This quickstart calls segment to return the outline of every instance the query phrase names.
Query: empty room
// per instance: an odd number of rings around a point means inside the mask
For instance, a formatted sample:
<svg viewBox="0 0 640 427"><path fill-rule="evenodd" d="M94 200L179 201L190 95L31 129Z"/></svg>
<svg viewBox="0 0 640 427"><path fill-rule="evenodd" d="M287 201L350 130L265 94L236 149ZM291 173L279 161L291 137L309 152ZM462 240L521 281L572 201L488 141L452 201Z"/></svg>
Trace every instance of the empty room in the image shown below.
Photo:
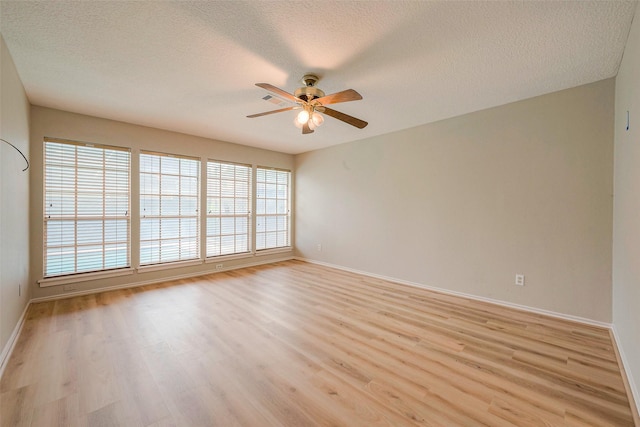
<svg viewBox="0 0 640 427"><path fill-rule="evenodd" d="M176 1L0 1L0 426L209 426L286 427L325 426L640 426L640 8L637 1Z"/></svg>

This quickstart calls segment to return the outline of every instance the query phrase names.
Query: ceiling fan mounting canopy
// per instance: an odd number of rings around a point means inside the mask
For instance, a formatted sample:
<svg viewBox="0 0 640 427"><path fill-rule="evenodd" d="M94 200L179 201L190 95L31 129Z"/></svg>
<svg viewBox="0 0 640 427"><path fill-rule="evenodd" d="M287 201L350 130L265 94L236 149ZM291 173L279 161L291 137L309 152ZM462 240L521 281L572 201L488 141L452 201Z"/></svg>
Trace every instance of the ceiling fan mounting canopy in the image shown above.
<svg viewBox="0 0 640 427"><path fill-rule="evenodd" d="M319 77L313 74L307 74L302 77L301 82L306 86L315 86L318 81L319 81Z"/></svg>
<svg viewBox="0 0 640 427"><path fill-rule="evenodd" d="M289 101L297 105L276 110L250 115L246 117L251 118L260 117L262 116L297 109L302 109L295 122L297 126L301 127L303 134L313 133L315 127L322 124L323 120L319 113L323 113L353 126L361 129L367 126L367 122L332 109L325 106L331 104L350 101L361 100L362 96L353 89L349 89L329 95L325 95L323 91L316 87L319 77L313 74L305 74L301 80L304 86L297 89L291 94L279 88L267 83L256 83L257 86L279 95Z"/></svg>

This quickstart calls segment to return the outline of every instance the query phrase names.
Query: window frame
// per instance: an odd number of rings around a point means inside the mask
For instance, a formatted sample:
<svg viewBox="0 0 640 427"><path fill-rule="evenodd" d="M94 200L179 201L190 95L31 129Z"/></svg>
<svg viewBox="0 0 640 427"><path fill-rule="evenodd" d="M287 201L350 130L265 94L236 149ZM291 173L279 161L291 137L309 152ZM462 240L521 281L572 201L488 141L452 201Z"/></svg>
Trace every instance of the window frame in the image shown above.
<svg viewBox="0 0 640 427"><path fill-rule="evenodd" d="M249 164L211 159L207 159L206 168L206 206L204 218L205 224L205 258L210 261L228 257L240 257L252 255L252 246L254 240L252 236L253 212L253 167ZM223 237L233 237L234 250L230 252L223 252ZM233 199L233 213L222 213L223 199ZM234 179L224 178L222 168L226 166L232 166L234 170ZM223 222L225 218L229 219L233 218L233 232L224 232ZM210 239L219 238L218 253L214 254L210 253ZM225 197L223 185L224 180L228 183L233 183L233 194ZM210 220L220 219L217 234L210 234ZM238 236L246 235L246 244L243 250L237 250ZM220 166L218 177L210 177L210 166ZM218 195L216 196L210 184L212 180L219 180L218 189ZM242 218L246 219L246 224L242 232L238 232L238 220ZM246 180L237 178L239 168L243 168L246 173ZM238 207L243 205L240 201L246 201L246 210L237 213ZM212 213L215 208L215 200L218 200L219 213ZM245 189L239 188L238 183L247 185ZM246 190L246 198L240 195Z"/></svg>
<svg viewBox="0 0 640 427"><path fill-rule="evenodd" d="M139 185L137 196L139 206L138 269L148 271L170 265L189 265L202 262L201 249L201 169L202 161L200 157L190 156L146 150L140 150L138 155L139 165L138 171ZM162 228L163 220L174 220L178 225L178 237L162 237ZM166 197L167 199L178 198L178 213L171 215L162 213L162 200ZM143 175L158 175L158 193L145 192ZM158 238L143 238L146 220L158 220ZM162 193L162 185L163 177L177 177L177 193ZM178 256L163 259L162 252L163 248L162 243L172 241L178 245ZM144 170L143 162L144 156L152 156L158 158L159 172L152 172ZM158 242L158 258L143 259L143 252L146 248L145 243L150 245L154 242ZM178 163L178 173L162 172L163 159L176 159ZM182 179L195 178L194 194L183 194ZM183 205L183 196L185 200L194 199L195 212L190 215L180 213ZM195 235L187 235L183 236L182 231L183 226L182 219L191 220L195 228ZM158 197L158 211L151 214L145 214L146 202L150 201L152 197ZM195 175L181 174L183 160L196 162L194 166ZM186 245L187 251L190 255L182 256L183 240L192 240L194 246L190 250L188 244ZM152 245L150 251L154 250Z"/></svg>
<svg viewBox="0 0 640 427"><path fill-rule="evenodd" d="M78 281L79 277L115 276L130 273L132 240L131 231L131 186L132 152L130 148L103 144L44 137L43 141L42 192L43 203L42 256L42 279L38 282L45 286L51 286L61 281L69 282ZM49 250L57 248L73 252L74 271L67 271L50 272L49 265L52 260ZM73 146L73 168L66 164L62 154L58 162L47 157L49 143L68 147ZM83 262L100 262L100 268L79 268L79 249L91 250L93 246L93 252L98 252L98 256L94 255ZM102 158L102 163L86 163L79 165L79 147L91 150L102 150L101 156L94 157L89 153L84 153L90 158ZM49 244L51 240L49 234L52 223L60 223L59 245ZM82 229L79 224L90 225L101 222L101 233ZM56 186L49 178L53 175L56 167L59 171L60 176ZM116 213L109 214L112 204L106 204L109 198L117 204ZM54 213L52 202L58 197L60 213ZM64 174L71 172L73 176L72 185L65 181ZM101 182L95 180L95 170L102 171ZM116 251L115 259L108 261L108 251ZM67 226L72 225L73 233L63 229L64 222ZM124 160L114 153L127 153ZM107 234L115 232L115 238L109 239ZM87 178L83 182L78 182L82 174ZM97 234L102 234L100 239L91 241ZM60 265L65 260L61 251ZM68 196L73 196L73 203L69 202ZM108 262L116 263L111 267L107 266ZM113 180L106 180L110 174ZM80 214L80 210L89 213ZM73 238L73 244L67 243ZM64 148L57 148L61 153ZM112 156L111 163L107 158ZM124 232L121 228L124 221Z"/></svg>
<svg viewBox="0 0 640 427"><path fill-rule="evenodd" d="M254 215L256 226L254 233L254 238L255 244L254 249L256 254L265 252L291 250L291 241L292 237L291 226L291 209L292 199L291 195L293 174L291 170L280 168L261 166L257 166L255 173L255 185L256 187L254 200L256 205ZM275 232L273 230L269 231L267 225L268 217L275 217L276 227L276 245L267 245L267 234ZM283 184L278 181L278 173L286 173L286 185L285 198L283 199L278 191L278 186ZM267 185L275 185L276 197L266 197ZM267 205L267 200L272 200L276 206L276 212L268 213L269 209ZM278 242L278 232L285 232L285 244L279 244ZM271 182L267 181L266 174L276 172L276 178L275 182ZM286 212L279 212L278 201L284 200ZM259 202L262 198L265 202L264 212L263 214ZM265 175L265 181L259 181L260 177L260 171L264 171ZM284 229L281 228L279 223L278 218L284 218ZM261 184L265 185L265 194L261 198ZM264 234L264 247L259 247L262 239L259 234ZM264 231L261 231L261 221L264 221Z"/></svg>

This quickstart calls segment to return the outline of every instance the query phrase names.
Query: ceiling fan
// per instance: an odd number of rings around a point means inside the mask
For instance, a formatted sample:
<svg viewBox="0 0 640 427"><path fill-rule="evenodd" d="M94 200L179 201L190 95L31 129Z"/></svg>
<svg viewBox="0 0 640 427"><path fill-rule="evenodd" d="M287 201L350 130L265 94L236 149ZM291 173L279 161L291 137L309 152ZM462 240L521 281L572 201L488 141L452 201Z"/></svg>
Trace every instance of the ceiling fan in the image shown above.
<svg viewBox="0 0 640 427"><path fill-rule="evenodd" d="M256 83L256 86L260 87L276 94L291 102L295 103L296 105L271 111L250 115L246 117L253 118L276 113L299 109L301 110L294 121L295 124L302 129L302 134L308 134L313 133L315 128L319 126L324 122L324 117L319 113L323 113L351 125L361 129L367 126L367 122L332 109L326 106L328 105L343 102L353 101L362 99L361 95L353 89L349 89L329 95L325 95L323 91L315 86L319 79L316 75L311 74L307 74L301 80L304 86L299 88L292 94L267 83Z"/></svg>

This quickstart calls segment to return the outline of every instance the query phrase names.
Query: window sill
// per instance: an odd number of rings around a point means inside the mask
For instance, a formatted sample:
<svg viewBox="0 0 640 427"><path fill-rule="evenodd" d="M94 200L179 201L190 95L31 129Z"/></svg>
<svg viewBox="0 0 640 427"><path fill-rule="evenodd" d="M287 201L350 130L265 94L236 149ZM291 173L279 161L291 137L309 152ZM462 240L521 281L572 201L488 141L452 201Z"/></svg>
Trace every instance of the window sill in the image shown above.
<svg viewBox="0 0 640 427"><path fill-rule="evenodd" d="M203 259L196 259L192 260L182 261L169 262L165 263L142 266L138 267L137 270L139 273L143 273L162 270L193 266L200 265L203 263Z"/></svg>
<svg viewBox="0 0 640 427"><path fill-rule="evenodd" d="M254 256L254 254L250 252L244 252L244 253L224 255L217 256L211 257L207 257L204 262L208 264L211 263L217 263L237 259L243 259L250 258Z"/></svg>
<svg viewBox="0 0 640 427"><path fill-rule="evenodd" d="M289 246L288 247L284 247L269 249L265 249L256 251L255 254L257 256L267 255L280 253L291 252L293 251L293 247Z"/></svg>
<svg viewBox="0 0 640 427"><path fill-rule="evenodd" d="M103 279L133 274L133 268L124 268L115 270L94 272L74 274L74 275L59 276L40 279L38 283L40 287L44 287L57 286L88 281L91 281L99 279Z"/></svg>

